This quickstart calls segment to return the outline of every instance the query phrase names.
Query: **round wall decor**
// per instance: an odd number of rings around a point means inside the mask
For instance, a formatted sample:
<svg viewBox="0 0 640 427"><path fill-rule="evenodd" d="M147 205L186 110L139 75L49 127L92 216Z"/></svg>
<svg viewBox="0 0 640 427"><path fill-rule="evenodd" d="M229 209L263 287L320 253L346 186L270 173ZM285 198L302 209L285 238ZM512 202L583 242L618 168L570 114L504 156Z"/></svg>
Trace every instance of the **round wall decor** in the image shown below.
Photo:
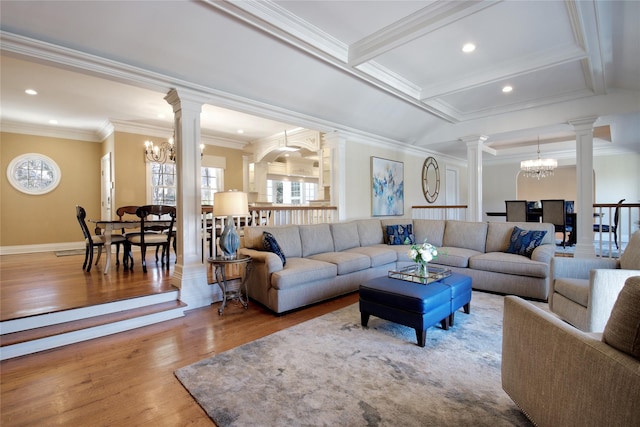
<svg viewBox="0 0 640 427"><path fill-rule="evenodd" d="M15 157L9 164L7 170L7 177L12 186L23 193L34 195L38 195L45 194L55 189L61 181L61 170L54 160L44 155L35 153L27 153Z"/></svg>
<svg viewBox="0 0 640 427"><path fill-rule="evenodd" d="M434 203L436 201L440 188L440 174L437 162L434 157L428 157L423 164L422 173L422 186L425 199L430 203Z"/></svg>

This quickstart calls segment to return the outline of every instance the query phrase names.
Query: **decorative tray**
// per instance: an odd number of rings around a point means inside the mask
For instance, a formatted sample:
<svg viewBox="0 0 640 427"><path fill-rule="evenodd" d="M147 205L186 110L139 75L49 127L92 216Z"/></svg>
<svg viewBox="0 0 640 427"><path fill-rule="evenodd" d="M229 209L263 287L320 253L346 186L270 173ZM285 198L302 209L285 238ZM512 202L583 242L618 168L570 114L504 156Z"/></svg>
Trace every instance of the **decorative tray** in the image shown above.
<svg viewBox="0 0 640 427"><path fill-rule="evenodd" d="M414 265L412 266L405 267L396 271L392 270L388 272L388 277L400 280L422 284L428 284L445 278L451 275L451 269L427 265L428 273L428 277L420 274L418 265Z"/></svg>

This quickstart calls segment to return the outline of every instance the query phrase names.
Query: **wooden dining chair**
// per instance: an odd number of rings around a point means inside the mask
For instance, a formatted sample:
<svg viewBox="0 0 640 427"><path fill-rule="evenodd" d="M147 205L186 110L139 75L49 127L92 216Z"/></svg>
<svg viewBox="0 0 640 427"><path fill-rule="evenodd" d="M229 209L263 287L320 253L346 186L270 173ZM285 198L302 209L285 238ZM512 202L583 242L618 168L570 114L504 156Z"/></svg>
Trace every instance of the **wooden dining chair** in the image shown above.
<svg viewBox="0 0 640 427"><path fill-rule="evenodd" d="M152 246L162 249L161 264L166 265L167 271L170 267L170 250L172 242L174 238L174 227L176 215L176 209L174 206L158 205L146 205L138 207L136 214L141 223L141 232L127 237L128 242L132 245L139 246L141 253L141 261L144 273L147 273L146 262L146 251L147 247ZM164 219L168 216L169 217L163 224L157 223L155 221ZM133 270L133 260L131 260L130 269ZM156 250L156 262L158 261L157 252Z"/></svg>
<svg viewBox="0 0 640 427"><path fill-rule="evenodd" d="M527 200L505 200L506 214L506 222L527 222Z"/></svg>
<svg viewBox="0 0 640 427"><path fill-rule="evenodd" d="M617 204L614 213L614 219L613 224L605 224L595 223L593 226L593 231L600 233L613 233L614 237L614 241L617 249L619 249L618 237L617 232L619 226L620 218L620 208L622 204L626 199L621 199Z"/></svg>
<svg viewBox="0 0 640 427"><path fill-rule="evenodd" d="M547 200L541 200L542 208L542 222L553 224L557 233L563 233L562 247L565 247L567 240L567 232L573 231L572 227L567 224L567 216L565 200L563 199L549 199Z"/></svg>
<svg viewBox="0 0 640 427"><path fill-rule="evenodd" d="M82 207L76 204L76 216L82 230L85 242L85 257L83 265L83 270L90 272L93 261L94 248L98 247L98 255L96 259L96 266L99 261L106 239L102 233L100 228L96 226L96 234L92 236L86 223L86 210ZM124 246L123 252L127 253L127 243L125 237L114 235L111 239L111 243L116 245L117 260L118 259L120 246ZM116 261L116 265L118 265L119 261Z"/></svg>

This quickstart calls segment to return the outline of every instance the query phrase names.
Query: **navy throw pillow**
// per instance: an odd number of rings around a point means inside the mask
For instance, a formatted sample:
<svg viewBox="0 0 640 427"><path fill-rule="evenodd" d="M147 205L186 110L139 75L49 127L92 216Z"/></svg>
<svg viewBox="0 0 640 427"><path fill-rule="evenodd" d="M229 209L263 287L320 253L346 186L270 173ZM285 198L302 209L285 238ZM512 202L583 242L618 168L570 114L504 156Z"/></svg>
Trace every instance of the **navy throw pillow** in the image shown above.
<svg viewBox="0 0 640 427"><path fill-rule="evenodd" d="M263 245L266 250L274 253L279 256L282 262L283 266L286 264L286 258L276 239L271 233L264 231L263 234Z"/></svg>
<svg viewBox="0 0 640 427"><path fill-rule="evenodd" d="M415 244L415 237L412 232L412 224L398 225L389 225L386 227L387 241L388 245L396 245Z"/></svg>
<svg viewBox="0 0 640 427"><path fill-rule="evenodd" d="M547 231L531 230L524 230L514 225L514 229L510 238L510 243L507 252L526 256L530 258L534 249L540 245Z"/></svg>

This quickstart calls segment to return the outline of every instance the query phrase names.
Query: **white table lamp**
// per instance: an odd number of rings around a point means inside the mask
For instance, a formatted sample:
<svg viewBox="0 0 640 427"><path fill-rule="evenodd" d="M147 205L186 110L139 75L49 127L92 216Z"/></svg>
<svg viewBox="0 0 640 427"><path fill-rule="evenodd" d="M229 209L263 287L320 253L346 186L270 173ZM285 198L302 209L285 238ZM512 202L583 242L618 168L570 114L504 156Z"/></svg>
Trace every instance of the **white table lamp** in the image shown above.
<svg viewBox="0 0 640 427"><path fill-rule="evenodd" d="M214 216L227 216L224 228L219 240L219 244L225 259L232 259L236 257L236 253L240 243L240 239L235 227L233 216L249 216L247 193L231 190L233 191L217 192L214 195Z"/></svg>

